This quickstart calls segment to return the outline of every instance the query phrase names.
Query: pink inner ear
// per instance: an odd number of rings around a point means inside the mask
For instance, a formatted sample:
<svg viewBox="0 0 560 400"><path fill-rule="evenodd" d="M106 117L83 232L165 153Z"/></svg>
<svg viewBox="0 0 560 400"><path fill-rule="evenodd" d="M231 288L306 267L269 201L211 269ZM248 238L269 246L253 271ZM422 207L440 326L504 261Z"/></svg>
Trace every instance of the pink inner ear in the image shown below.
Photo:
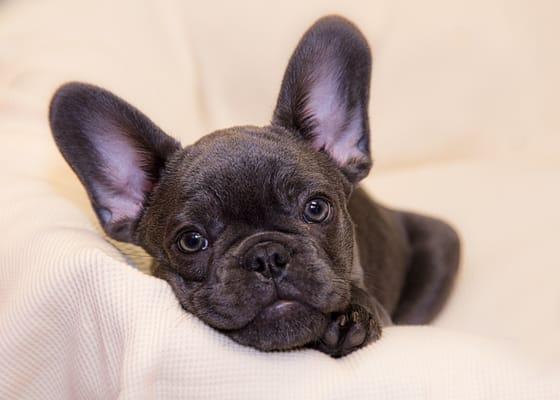
<svg viewBox="0 0 560 400"><path fill-rule="evenodd" d="M93 145L97 150L101 158L100 162L103 166L102 170L105 176L106 184L95 184L96 195L102 206L110 210L112 214L110 222L115 222L123 219L134 218L138 215L142 208L146 193L152 188L152 184L141 167L145 161L142 156L142 152L128 139L127 135L116 127L105 121L103 124L98 124L96 129L103 129L102 133L89 135L94 141Z"/></svg>
<svg viewBox="0 0 560 400"><path fill-rule="evenodd" d="M348 109L345 104L341 102L337 86L338 81L336 69L331 67L319 71L317 79L310 92L306 113L312 115L317 125L312 146L318 150L324 148L339 165L344 165L353 158L364 157L358 147L358 143L362 136L361 108Z"/></svg>

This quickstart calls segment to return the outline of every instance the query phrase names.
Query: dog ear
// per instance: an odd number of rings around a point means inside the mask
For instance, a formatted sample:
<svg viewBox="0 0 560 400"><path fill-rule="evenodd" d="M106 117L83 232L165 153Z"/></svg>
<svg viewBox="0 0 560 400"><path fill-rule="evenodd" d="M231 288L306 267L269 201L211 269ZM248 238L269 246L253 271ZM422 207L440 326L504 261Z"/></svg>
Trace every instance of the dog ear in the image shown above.
<svg viewBox="0 0 560 400"><path fill-rule="evenodd" d="M114 239L134 243L134 232L138 221L146 204L147 197L157 183L168 159L173 153L181 148L178 142L164 133L151 121L135 108L111 93L98 87L80 83L67 83L57 90L50 104L49 121L54 138L62 154L79 178L85 187L93 207L106 233Z"/></svg>
<svg viewBox="0 0 560 400"><path fill-rule="evenodd" d="M299 135L309 142L316 150L326 152L352 183L356 183L367 175L372 165L369 147L369 132L368 109L371 68L371 53L365 38L355 26L344 18L336 16L328 16L319 20L303 35L288 64L282 83L272 124L283 127Z"/></svg>

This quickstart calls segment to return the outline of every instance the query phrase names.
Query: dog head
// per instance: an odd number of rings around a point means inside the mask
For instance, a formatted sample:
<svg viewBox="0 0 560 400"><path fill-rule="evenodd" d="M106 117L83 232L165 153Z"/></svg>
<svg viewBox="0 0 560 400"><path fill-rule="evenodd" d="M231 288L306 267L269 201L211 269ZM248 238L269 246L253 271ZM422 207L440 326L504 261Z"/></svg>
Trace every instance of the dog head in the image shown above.
<svg viewBox="0 0 560 400"><path fill-rule="evenodd" d="M353 225L347 210L347 201L354 185L367 174L371 166L369 147L368 106L371 58L367 42L354 25L339 17L327 17L320 20L305 33L288 64L271 125L264 127L244 126L217 131L184 148L135 108L116 96L98 87L79 83L67 83L56 92L50 107L50 123L55 140L65 158L84 185L103 229L112 238L142 246L156 261L155 274L170 283L181 305L211 326L224 332L238 342L264 350L293 348L316 340L325 328L329 313L344 309L349 303L354 241Z"/></svg>

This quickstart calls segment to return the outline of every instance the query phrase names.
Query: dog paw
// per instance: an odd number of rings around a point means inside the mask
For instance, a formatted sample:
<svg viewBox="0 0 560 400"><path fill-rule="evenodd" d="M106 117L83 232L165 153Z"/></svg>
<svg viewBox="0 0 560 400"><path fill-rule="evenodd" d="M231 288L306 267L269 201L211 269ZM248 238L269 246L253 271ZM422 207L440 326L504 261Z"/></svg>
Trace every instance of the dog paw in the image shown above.
<svg viewBox="0 0 560 400"><path fill-rule="evenodd" d="M345 312L331 314L331 319L322 337L316 344L315 348L335 358L342 357L380 338L381 336L381 325L367 309L357 304L351 304Z"/></svg>

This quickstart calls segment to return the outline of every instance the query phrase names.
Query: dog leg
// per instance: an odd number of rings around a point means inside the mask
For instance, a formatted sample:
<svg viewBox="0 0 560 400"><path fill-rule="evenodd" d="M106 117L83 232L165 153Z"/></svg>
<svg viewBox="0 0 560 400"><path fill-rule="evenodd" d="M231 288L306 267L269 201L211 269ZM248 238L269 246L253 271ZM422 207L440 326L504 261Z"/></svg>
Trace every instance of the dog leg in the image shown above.
<svg viewBox="0 0 560 400"><path fill-rule="evenodd" d="M441 220L402 211L401 216L408 234L411 250L410 263L401 296L392 317L393 321L397 324L424 324L430 322L442 308L451 290L458 269L460 256L460 242L457 234L454 229Z"/></svg>
<svg viewBox="0 0 560 400"><path fill-rule="evenodd" d="M374 298L358 287L354 286L352 288L351 303L346 310L340 313L333 313L326 329L321 339L312 346L316 349L337 358L344 356L380 338L382 326L391 325L391 321L389 316L381 304Z"/></svg>

